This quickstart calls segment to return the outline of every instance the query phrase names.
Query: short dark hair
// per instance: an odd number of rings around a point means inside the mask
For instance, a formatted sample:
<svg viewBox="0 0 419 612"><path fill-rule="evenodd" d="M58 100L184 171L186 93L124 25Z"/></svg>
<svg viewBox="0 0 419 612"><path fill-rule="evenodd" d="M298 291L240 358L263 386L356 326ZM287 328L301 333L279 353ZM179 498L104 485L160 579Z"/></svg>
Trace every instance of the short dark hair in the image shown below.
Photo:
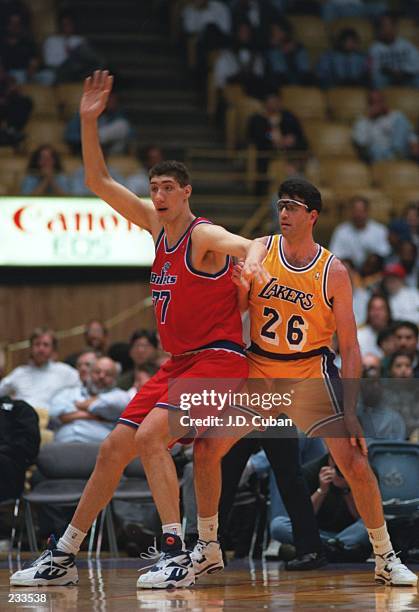
<svg viewBox="0 0 419 612"><path fill-rule="evenodd" d="M389 338L394 335L395 330L394 326L390 325L379 332L377 336L377 345L381 347L383 342Z"/></svg>
<svg viewBox="0 0 419 612"><path fill-rule="evenodd" d="M36 327L32 332L29 339L31 348L35 340L45 335L49 336L51 339L53 350L57 350L58 345L58 341L55 334L53 330L47 327Z"/></svg>
<svg viewBox="0 0 419 612"><path fill-rule="evenodd" d="M281 183L278 193L280 199L284 194L298 198L309 207L309 210L316 210L320 213L322 206L322 199L319 190L311 183L305 179L298 177L290 177Z"/></svg>
<svg viewBox="0 0 419 612"><path fill-rule="evenodd" d="M394 332L401 328L407 328L411 330L415 335L417 339L419 335L419 329L417 325L411 321L397 321L394 325L393 330L394 328Z"/></svg>
<svg viewBox="0 0 419 612"><path fill-rule="evenodd" d="M356 195L351 197L348 201L348 205L351 209L355 203L359 202L359 201L363 203L366 210L369 210L370 206L370 202L369 199L362 195Z"/></svg>
<svg viewBox="0 0 419 612"><path fill-rule="evenodd" d="M402 356L407 357L410 361L412 365L413 361L413 356L402 350L398 350L400 351L396 351L390 355L389 360L388 369L389 367L389 371L393 365L395 360L399 357Z"/></svg>
<svg viewBox="0 0 419 612"><path fill-rule="evenodd" d="M158 176L165 176L165 175L173 177L178 182L181 187L184 187L190 184L190 178L189 173L186 166L181 162L173 160L166 160L168 161L163 161L155 165L150 169L149 174L150 182L153 177Z"/></svg>
<svg viewBox="0 0 419 612"><path fill-rule="evenodd" d="M146 338L149 342L151 344L156 348L158 347L158 340L156 332L144 329L138 329L131 334L129 345L131 349L137 339Z"/></svg>

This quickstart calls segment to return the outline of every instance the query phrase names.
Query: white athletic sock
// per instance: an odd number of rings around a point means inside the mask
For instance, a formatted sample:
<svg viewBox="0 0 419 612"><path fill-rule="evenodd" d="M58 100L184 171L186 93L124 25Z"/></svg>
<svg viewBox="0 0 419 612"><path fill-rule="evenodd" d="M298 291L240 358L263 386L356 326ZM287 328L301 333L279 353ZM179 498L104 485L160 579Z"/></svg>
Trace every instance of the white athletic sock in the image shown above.
<svg viewBox="0 0 419 612"><path fill-rule="evenodd" d="M204 518L198 516L197 523L198 521L198 538L207 542L212 541L218 541L218 513L213 516Z"/></svg>
<svg viewBox="0 0 419 612"><path fill-rule="evenodd" d="M58 539L57 548L60 550L67 553L76 555L79 551L81 545L83 541L87 534L74 527L70 524L67 528L65 532L59 540Z"/></svg>
<svg viewBox="0 0 419 612"><path fill-rule="evenodd" d="M182 541L182 549L184 549L185 548L184 543L181 524L179 523L172 523L170 524L166 524L162 525L162 533L165 534L167 533L176 535L180 537Z"/></svg>
<svg viewBox="0 0 419 612"><path fill-rule="evenodd" d="M389 537L386 522L382 527L374 529L367 529L370 541L375 555L384 555L388 553L394 551Z"/></svg>

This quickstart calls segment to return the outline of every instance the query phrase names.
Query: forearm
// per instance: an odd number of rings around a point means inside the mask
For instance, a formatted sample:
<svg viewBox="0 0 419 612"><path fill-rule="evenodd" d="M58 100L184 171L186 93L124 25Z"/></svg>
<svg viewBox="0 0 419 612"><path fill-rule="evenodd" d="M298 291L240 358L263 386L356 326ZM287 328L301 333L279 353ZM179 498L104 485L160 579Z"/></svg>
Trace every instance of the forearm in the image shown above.
<svg viewBox="0 0 419 612"><path fill-rule="evenodd" d="M87 186L96 193L100 188L100 184L111 178L108 171L100 144L97 120L95 119L81 117L82 150L85 172L85 181Z"/></svg>
<svg viewBox="0 0 419 612"><path fill-rule="evenodd" d="M311 500L313 507L314 514L317 515L319 511L323 504L324 500L326 496L326 493L322 492L320 493L318 489L311 495Z"/></svg>
<svg viewBox="0 0 419 612"><path fill-rule="evenodd" d="M359 389L359 381L362 370L361 356L358 343L353 346L345 347L341 349L342 367L343 392L344 410L346 414L355 414Z"/></svg>

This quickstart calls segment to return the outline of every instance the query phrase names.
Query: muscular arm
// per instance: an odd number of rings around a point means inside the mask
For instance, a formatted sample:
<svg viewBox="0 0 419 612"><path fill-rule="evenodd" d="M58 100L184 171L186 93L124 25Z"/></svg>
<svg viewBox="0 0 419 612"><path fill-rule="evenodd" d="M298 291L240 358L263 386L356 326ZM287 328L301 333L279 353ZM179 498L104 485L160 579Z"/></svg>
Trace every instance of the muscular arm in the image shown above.
<svg viewBox="0 0 419 612"><path fill-rule="evenodd" d="M159 232L159 225L154 207L151 203L142 200L122 185L116 182L110 175L107 168L99 140L97 120L105 108L112 86L112 78L107 71L96 71L93 77L86 78L80 108L83 158L85 169L86 183L87 187L128 220L155 235Z"/></svg>

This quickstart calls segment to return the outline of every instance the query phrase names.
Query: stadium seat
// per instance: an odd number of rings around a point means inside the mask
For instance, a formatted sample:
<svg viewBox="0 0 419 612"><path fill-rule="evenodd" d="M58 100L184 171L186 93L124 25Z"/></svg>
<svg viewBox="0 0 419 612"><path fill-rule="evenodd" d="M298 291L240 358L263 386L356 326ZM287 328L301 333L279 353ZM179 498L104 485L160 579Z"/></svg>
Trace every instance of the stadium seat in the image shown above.
<svg viewBox="0 0 419 612"><path fill-rule="evenodd" d="M58 118L58 112L55 94L53 88L33 83L22 85L22 93L23 93L31 98L33 102L33 107L31 115L31 118L36 118L40 117L54 119Z"/></svg>
<svg viewBox="0 0 419 612"><path fill-rule="evenodd" d="M25 508L25 519L29 543L32 552L37 552L37 543L31 509L32 505L53 504L61 506L76 507L88 479L94 468L99 448L99 444L81 443L52 443L42 447L38 456L36 464L43 478L32 490L23 493L22 497ZM91 550L94 538L90 538L89 550ZM104 508L105 518L108 513L108 508ZM95 528L95 523L92 528L93 533Z"/></svg>
<svg viewBox="0 0 419 612"><path fill-rule="evenodd" d="M291 86L286 86L282 88L283 108L293 112L300 120L309 119L326 119L326 103L324 93L319 88L313 87Z"/></svg>
<svg viewBox="0 0 419 612"><path fill-rule="evenodd" d="M77 112L78 112L83 89L83 84L78 82L79 83L65 83L61 84L56 87L56 96L58 107L64 119L69 119Z"/></svg>
<svg viewBox="0 0 419 612"><path fill-rule="evenodd" d="M53 146L61 152L67 152L68 150L66 145L63 140L64 128L64 124L60 120L48 119L37 119L39 120L29 122L25 129L26 134L25 147L28 152L43 144L49 144Z"/></svg>
<svg viewBox="0 0 419 612"><path fill-rule="evenodd" d="M339 123L307 121L304 121L304 130L309 142L310 149L312 153L319 157L355 157L355 152L352 143L350 127Z"/></svg>
<svg viewBox="0 0 419 612"><path fill-rule="evenodd" d="M395 499L395 503L385 506L386 513L409 515L419 508L419 445L406 442L377 441L370 444L368 448L368 453L371 464L378 474L379 485L384 502ZM396 500L403 502L410 501L410 503L400 504Z"/></svg>
<svg viewBox="0 0 419 612"><path fill-rule="evenodd" d="M382 190L391 201L392 203L392 211L395 216L401 216L404 210L407 205L418 201L418 193L419 193L417 188L394 187L390 184L383 187Z"/></svg>
<svg viewBox="0 0 419 612"><path fill-rule="evenodd" d="M419 189L419 171L418 167L414 162L406 161L381 161L373 164L371 169L374 182L378 187L397 189L399 186L401 189L414 188Z"/></svg>
<svg viewBox="0 0 419 612"><path fill-rule="evenodd" d="M137 159L133 156L125 155L116 155L108 158L108 163L123 176L126 177L137 172L141 169L141 166Z"/></svg>
<svg viewBox="0 0 419 612"><path fill-rule="evenodd" d="M316 54L328 48L329 44L328 35L323 20L318 17L306 15L296 15L287 17L293 26L296 39L307 48L308 51Z"/></svg>
<svg viewBox="0 0 419 612"><path fill-rule="evenodd" d="M41 45L48 36L56 33L57 29L55 11L44 4L45 5L39 7L39 10L33 10L31 5L32 20L31 18L31 28L36 42Z"/></svg>
<svg viewBox="0 0 419 612"><path fill-rule="evenodd" d="M374 37L374 32L372 24L366 19L359 17L349 17L333 20L328 26L328 30L333 41L335 41L341 30L349 28L354 29L358 34L360 38L362 48L365 50L369 47Z"/></svg>
<svg viewBox="0 0 419 612"><path fill-rule="evenodd" d="M419 90L414 88L392 87L384 90L385 96L390 109L402 111L412 122L415 128L419 117Z"/></svg>
<svg viewBox="0 0 419 612"><path fill-rule="evenodd" d="M25 157L20 157L16 156L11 158L2 158L0 162L0 185L3 195L15 195L20 193L20 185L26 172L28 161Z"/></svg>
<svg viewBox="0 0 419 612"><path fill-rule="evenodd" d="M246 96L241 98L238 104L227 109L226 118L226 146L230 149L234 149L242 145L246 144L248 129L248 121L253 114L263 112L264 108L263 103L256 99Z"/></svg>
<svg viewBox="0 0 419 612"><path fill-rule="evenodd" d="M367 93L365 89L356 87L339 87L328 90L326 95L329 110L333 118L338 121L342 121L348 123L352 123L356 118L365 113L367 106Z"/></svg>
<svg viewBox="0 0 419 612"><path fill-rule="evenodd" d="M419 36L419 28L417 24L413 19L405 18L400 18L398 22L398 32L399 36L405 38L414 44L414 45L418 46Z"/></svg>
<svg viewBox="0 0 419 612"><path fill-rule="evenodd" d="M61 158L64 170L67 174L72 174L75 170L79 168L82 163L82 159L80 157L71 155L63 155Z"/></svg>
<svg viewBox="0 0 419 612"><path fill-rule="evenodd" d="M371 178L368 166L359 161L350 159L348 160L327 159L321 161L320 170L320 175L322 184L332 187L336 190L343 189L356 185L359 189L371 186Z"/></svg>

